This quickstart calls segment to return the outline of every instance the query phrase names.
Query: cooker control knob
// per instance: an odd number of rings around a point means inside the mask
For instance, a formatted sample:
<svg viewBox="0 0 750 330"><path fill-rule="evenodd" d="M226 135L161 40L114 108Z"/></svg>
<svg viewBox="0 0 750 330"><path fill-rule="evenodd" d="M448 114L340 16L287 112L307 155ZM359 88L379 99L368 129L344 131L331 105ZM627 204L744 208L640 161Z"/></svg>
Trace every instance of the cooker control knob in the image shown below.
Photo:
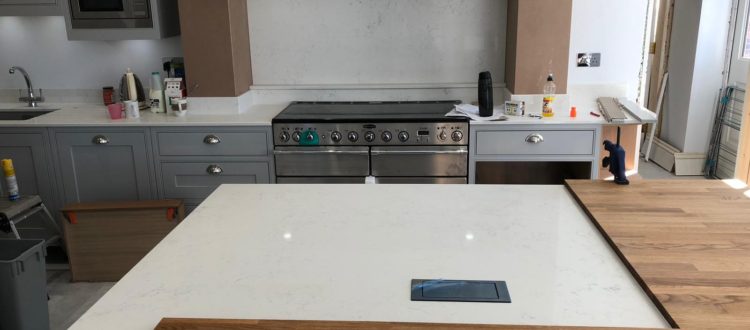
<svg viewBox="0 0 750 330"><path fill-rule="evenodd" d="M290 134L286 131L283 131L280 135L279 137L282 142L288 142L290 138Z"/></svg>
<svg viewBox="0 0 750 330"><path fill-rule="evenodd" d="M384 142L390 142L392 139L392 133L388 131L386 131L382 133L381 138Z"/></svg>
<svg viewBox="0 0 750 330"><path fill-rule="evenodd" d="M301 135L299 131L294 131L296 132L292 133L292 138L294 142L299 142L301 138Z"/></svg>
<svg viewBox="0 0 750 330"><path fill-rule="evenodd" d="M409 137L409 133L405 131L401 131L398 135L398 139L402 142L404 142L408 141Z"/></svg>
<svg viewBox="0 0 750 330"><path fill-rule="evenodd" d="M307 141L308 142L312 142L316 139L316 135L313 131L309 131L305 133L305 138Z"/></svg>
<svg viewBox="0 0 750 330"><path fill-rule="evenodd" d="M342 140L342 136L340 132L336 131L335 131L330 134L330 136L332 141L337 143L341 141Z"/></svg>
<svg viewBox="0 0 750 330"><path fill-rule="evenodd" d="M445 141L448 137L447 133L445 131L441 131L439 135L438 136L439 140L441 141Z"/></svg>
<svg viewBox="0 0 750 330"><path fill-rule="evenodd" d="M364 137L367 142L373 142L375 139L375 133L371 131L369 131L365 133Z"/></svg>
<svg viewBox="0 0 750 330"><path fill-rule="evenodd" d="M348 138L350 142L355 142L357 141L359 137L357 132L352 131L348 133Z"/></svg>
<svg viewBox="0 0 750 330"><path fill-rule="evenodd" d="M458 142L462 140L463 138L463 134L462 132L457 130L458 131L454 131L451 136L453 141Z"/></svg>

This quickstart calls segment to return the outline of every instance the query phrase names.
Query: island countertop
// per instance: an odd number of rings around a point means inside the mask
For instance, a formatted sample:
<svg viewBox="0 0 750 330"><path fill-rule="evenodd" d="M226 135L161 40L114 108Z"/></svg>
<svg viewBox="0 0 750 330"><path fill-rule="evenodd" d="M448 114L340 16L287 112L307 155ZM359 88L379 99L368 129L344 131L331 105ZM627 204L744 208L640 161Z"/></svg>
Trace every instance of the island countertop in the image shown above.
<svg viewBox="0 0 750 330"><path fill-rule="evenodd" d="M563 186L305 185L222 185L101 299L71 329L121 328L126 329L152 329L163 317L305 320L385 321L490 324L659 327L670 326ZM419 278L506 280L512 300L511 304L431 302L410 302L410 280Z"/></svg>

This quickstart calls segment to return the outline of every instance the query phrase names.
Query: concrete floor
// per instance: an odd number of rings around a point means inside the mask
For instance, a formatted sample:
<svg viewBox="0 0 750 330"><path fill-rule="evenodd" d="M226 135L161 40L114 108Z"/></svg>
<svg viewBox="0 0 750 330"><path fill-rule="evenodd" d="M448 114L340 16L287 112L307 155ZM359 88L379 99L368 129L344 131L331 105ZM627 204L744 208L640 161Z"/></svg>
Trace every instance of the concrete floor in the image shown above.
<svg viewBox="0 0 750 330"><path fill-rule="evenodd" d="M70 271L50 270L47 273L47 281L49 297L48 305L50 318L50 330L62 330L67 329L86 311L114 285L114 282L94 283L83 282L77 283L70 282Z"/></svg>
<svg viewBox="0 0 750 330"><path fill-rule="evenodd" d="M639 164L639 169L638 173L643 179L652 180L699 180L706 178L702 176L677 176L669 172L653 162L647 162L641 157Z"/></svg>
<svg viewBox="0 0 750 330"><path fill-rule="evenodd" d="M102 283L70 283L70 271L48 271L48 288L50 296L49 305L51 330L66 329L70 326L89 308L111 288L115 284L110 282ZM639 174L644 179L705 179L701 176L676 176L660 167L654 163L648 163L641 160L639 167Z"/></svg>

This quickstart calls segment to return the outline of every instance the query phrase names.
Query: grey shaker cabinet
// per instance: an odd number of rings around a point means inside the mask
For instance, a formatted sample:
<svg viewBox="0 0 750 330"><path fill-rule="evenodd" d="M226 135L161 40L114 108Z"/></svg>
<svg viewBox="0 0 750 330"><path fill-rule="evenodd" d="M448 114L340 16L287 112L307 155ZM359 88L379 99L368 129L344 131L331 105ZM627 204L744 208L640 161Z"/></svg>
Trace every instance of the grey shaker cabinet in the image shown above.
<svg viewBox="0 0 750 330"><path fill-rule="evenodd" d="M261 184L274 182L271 128L266 126L259 127L166 127L152 128L157 184L160 197L183 199L189 213L221 184Z"/></svg>
<svg viewBox="0 0 750 330"><path fill-rule="evenodd" d="M75 130L53 130L53 139L57 151L58 173L61 184L64 203L129 200L144 200L156 198L150 142L150 136L147 129L128 130L124 129L77 129Z"/></svg>
<svg viewBox="0 0 750 330"><path fill-rule="evenodd" d="M57 200L55 199L53 173L46 129L23 129L3 128L0 134L0 159L8 158L13 160L20 192L24 195L39 195L51 211L57 209ZM7 198L7 189L5 180L0 180L0 186L2 190L0 198Z"/></svg>

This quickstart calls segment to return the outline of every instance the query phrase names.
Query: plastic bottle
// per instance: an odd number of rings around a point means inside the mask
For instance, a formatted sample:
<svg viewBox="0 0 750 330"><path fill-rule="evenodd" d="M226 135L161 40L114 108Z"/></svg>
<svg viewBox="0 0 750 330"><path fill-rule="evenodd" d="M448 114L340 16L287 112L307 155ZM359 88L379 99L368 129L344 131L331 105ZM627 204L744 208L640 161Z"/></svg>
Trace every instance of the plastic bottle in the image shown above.
<svg viewBox="0 0 750 330"><path fill-rule="evenodd" d="M577 117L577 109L574 105L574 107L571 107L570 113L570 117L573 118Z"/></svg>
<svg viewBox="0 0 750 330"><path fill-rule="evenodd" d="M3 159L0 164L4 173L5 178L6 182L10 201L14 201L20 199L19 189L12 161L11 159Z"/></svg>
<svg viewBox="0 0 750 330"><path fill-rule="evenodd" d="M554 115L553 107L553 103L555 99L556 85L554 82L554 78L552 73L550 73L547 78L547 81L544 86L543 97L543 108L542 115L545 117L553 117Z"/></svg>
<svg viewBox="0 0 750 330"><path fill-rule="evenodd" d="M152 78L150 92L150 108L153 113L165 113L164 91L163 90L161 77L159 72L152 72Z"/></svg>

